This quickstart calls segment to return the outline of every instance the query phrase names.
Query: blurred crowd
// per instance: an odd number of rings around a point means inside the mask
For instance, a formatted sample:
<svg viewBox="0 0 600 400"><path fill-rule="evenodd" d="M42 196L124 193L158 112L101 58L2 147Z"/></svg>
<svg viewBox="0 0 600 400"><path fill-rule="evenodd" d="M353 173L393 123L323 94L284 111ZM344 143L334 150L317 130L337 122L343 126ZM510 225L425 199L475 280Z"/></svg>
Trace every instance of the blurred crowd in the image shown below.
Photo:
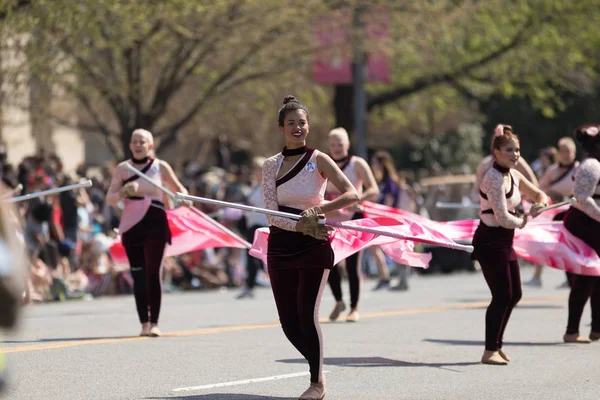
<svg viewBox="0 0 600 400"><path fill-rule="evenodd" d="M0 149L1 179L10 189L22 184L22 195L76 183L84 179L90 179L93 186L16 203L22 231L30 262L24 297L25 303L85 298L132 293L133 284L128 265L118 264L111 259L109 248L117 234L121 209L108 206L104 201L116 162L111 162L99 167L80 166L74 171L66 171L59 156L42 152L24 159L16 166L8 163L5 151ZM269 285L267 275L259 270L254 283L248 283L246 269L249 262L254 262L244 249L221 248L206 250L165 259L164 267L163 286L166 291L237 288ZM249 158L250 162L238 164L231 161L231 150L224 141L212 153L215 158L208 166L192 161L185 162L179 169L179 178L193 195L262 207L260 192L262 157ZM417 184L411 171L397 171L390 155L385 152L376 152L369 161L381 190L379 203L397 207L439 220L471 218L476 216L451 214L435 207L435 201L464 202L468 197L471 185L436 185L422 188ZM252 241L251 228L266 225L266 219L229 209L219 209L198 204L197 207L233 231ZM362 270L365 276L379 278L378 288L389 286L390 276L394 276L400 268L390 260L368 251L363 260ZM460 171L432 171L431 175L461 174L471 172L465 169ZM407 290L406 282L400 282L399 287ZM245 290L240 297L250 294Z"/></svg>

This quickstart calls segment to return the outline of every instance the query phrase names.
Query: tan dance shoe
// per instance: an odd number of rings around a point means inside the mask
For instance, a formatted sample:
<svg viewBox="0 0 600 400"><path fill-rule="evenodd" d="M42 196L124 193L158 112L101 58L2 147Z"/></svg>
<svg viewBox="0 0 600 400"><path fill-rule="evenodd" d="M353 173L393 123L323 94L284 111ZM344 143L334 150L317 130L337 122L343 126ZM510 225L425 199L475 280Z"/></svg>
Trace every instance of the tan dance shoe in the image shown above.
<svg viewBox="0 0 600 400"><path fill-rule="evenodd" d="M582 336L578 334L565 334L563 338L564 342L567 343L573 343L584 344L591 343L591 340Z"/></svg>
<svg viewBox="0 0 600 400"><path fill-rule="evenodd" d="M596 341L600 340L600 332L590 332L589 340L590 339L592 341Z"/></svg>
<svg viewBox="0 0 600 400"><path fill-rule="evenodd" d="M334 322L335 321L339 318L340 314L346 309L345 303L343 301L339 301L335 304L334 308L329 317L330 321Z"/></svg>
<svg viewBox="0 0 600 400"><path fill-rule="evenodd" d="M326 394L325 386L326 384L324 375L321 383L315 383L311 382L309 387L297 400L320 400L324 399Z"/></svg>
<svg viewBox="0 0 600 400"><path fill-rule="evenodd" d="M150 332L151 328L150 323L143 323L142 326L142 330L139 336L150 336Z"/></svg>
<svg viewBox="0 0 600 400"><path fill-rule="evenodd" d="M483 355L481 361L483 364L492 365L508 365L508 362L500 355L498 351L489 351L485 350Z"/></svg>
<svg viewBox="0 0 600 400"><path fill-rule="evenodd" d="M508 362L512 361L510 359L502 349L499 349L498 352L501 357L506 361Z"/></svg>
<svg viewBox="0 0 600 400"><path fill-rule="evenodd" d="M153 324L150 329L150 331L149 336L153 337L157 337L161 336L161 332L156 324Z"/></svg>
<svg viewBox="0 0 600 400"><path fill-rule="evenodd" d="M359 312L355 309L353 309L349 314L346 319L347 322L358 322L360 318Z"/></svg>

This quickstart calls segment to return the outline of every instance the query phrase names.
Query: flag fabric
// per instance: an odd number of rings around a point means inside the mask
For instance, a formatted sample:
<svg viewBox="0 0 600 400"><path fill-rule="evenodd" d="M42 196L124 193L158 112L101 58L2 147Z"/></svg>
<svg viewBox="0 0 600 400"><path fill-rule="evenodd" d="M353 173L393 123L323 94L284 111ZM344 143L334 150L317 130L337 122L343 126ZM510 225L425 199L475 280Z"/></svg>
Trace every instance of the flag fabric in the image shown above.
<svg viewBox="0 0 600 400"><path fill-rule="evenodd" d="M247 247L239 240L209 222L194 210L187 207L180 207L178 208L166 211L169 225L172 237L172 244L166 247L165 256L175 256L208 248L228 247L241 248ZM109 249L111 256L116 263L128 263L127 257L119 235L114 241Z"/></svg>
<svg viewBox="0 0 600 400"><path fill-rule="evenodd" d="M332 248L334 252L334 265L348 257L368 247L379 245L392 259L399 263L416 267L427 268L432 254L414 252L414 241L404 240L343 228L336 228L330 236ZM348 225L375 228L412 236L417 232L411 225L393 218L377 217L354 220L345 222ZM256 231L252 247L249 251L250 255L260 259L267 265L267 249L269 233L269 228L261 228Z"/></svg>
<svg viewBox="0 0 600 400"><path fill-rule="evenodd" d="M600 276L600 259L594 249L568 231L561 221L551 221L555 215L568 209L568 205L541 214L538 218L529 221L524 229L515 229L514 247L516 254L521 258L535 264L549 266L557 269L582 275ZM453 240L471 240L473 235L479 224L479 220L464 220L445 222L433 221L413 213L373 203L365 202L363 208L366 216L384 215L395 216L401 220L413 220L428 226L433 230L437 229Z"/></svg>

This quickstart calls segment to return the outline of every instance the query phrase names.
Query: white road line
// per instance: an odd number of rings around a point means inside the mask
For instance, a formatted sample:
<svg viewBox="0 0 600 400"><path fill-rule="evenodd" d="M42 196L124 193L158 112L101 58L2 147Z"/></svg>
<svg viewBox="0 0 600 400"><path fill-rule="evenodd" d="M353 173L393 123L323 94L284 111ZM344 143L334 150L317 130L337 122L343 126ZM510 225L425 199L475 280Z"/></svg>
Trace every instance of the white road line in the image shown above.
<svg viewBox="0 0 600 400"><path fill-rule="evenodd" d="M242 385L246 384L263 382L268 381L284 379L299 377L309 375L309 372L303 372L299 373L296 373L280 375L273 376L260 378L256 378L244 380L220 383L198 386L180 388L172 389L172 391L177 392L185 392L201 390L208 389ZM323 371L323 373L327 373L330 371Z"/></svg>

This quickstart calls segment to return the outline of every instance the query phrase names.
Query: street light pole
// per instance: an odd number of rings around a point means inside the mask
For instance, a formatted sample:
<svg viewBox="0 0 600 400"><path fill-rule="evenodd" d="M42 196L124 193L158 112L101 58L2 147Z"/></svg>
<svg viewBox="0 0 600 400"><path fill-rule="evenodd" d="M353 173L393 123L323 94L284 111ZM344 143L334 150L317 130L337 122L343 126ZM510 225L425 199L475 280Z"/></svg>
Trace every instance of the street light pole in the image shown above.
<svg viewBox="0 0 600 400"><path fill-rule="evenodd" d="M361 2L354 8L352 37L353 41L353 97L354 101L353 108L354 122L353 120L354 130L353 140L354 146L354 153L358 156L367 159L367 154L366 132L367 110L366 94L364 89L364 85L366 80L366 67L365 63L366 59L363 43L364 25L364 14L367 8L365 4Z"/></svg>

